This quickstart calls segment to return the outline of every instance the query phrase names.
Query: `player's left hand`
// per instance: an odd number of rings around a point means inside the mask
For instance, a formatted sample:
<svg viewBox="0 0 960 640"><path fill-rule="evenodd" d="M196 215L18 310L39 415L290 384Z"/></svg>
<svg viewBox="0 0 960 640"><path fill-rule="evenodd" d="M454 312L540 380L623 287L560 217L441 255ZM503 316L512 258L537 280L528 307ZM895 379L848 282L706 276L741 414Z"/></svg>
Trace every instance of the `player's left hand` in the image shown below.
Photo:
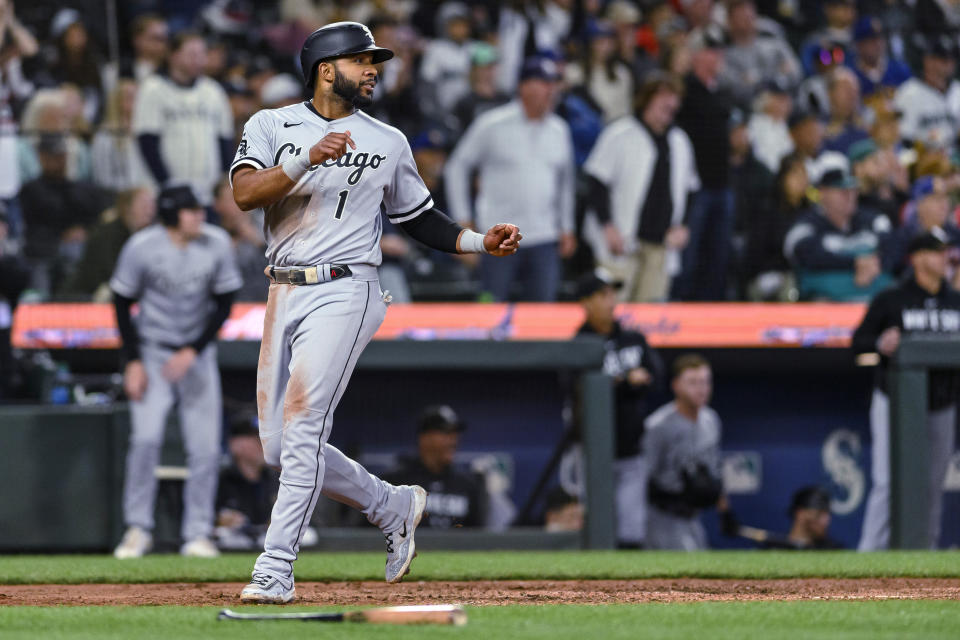
<svg viewBox="0 0 960 640"><path fill-rule="evenodd" d="M485 235L484 240L484 247L489 254L497 257L501 257L511 255L517 251L519 247L519 243L522 238L518 227L511 224L500 223L490 228Z"/></svg>
<svg viewBox="0 0 960 640"><path fill-rule="evenodd" d="M194 363L197 356L196 351L191 347L184 347L172 355L166 362L163 367L163 374L164 378L171 382L177 382L183 378Z"/></svg>

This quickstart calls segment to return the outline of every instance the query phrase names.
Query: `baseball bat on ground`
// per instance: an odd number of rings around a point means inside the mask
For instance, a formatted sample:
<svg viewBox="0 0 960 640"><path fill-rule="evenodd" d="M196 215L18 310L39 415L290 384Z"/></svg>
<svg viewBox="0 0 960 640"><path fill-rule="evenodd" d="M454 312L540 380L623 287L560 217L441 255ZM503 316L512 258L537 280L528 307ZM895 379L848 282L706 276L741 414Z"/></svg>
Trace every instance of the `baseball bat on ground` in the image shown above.
<svg viewBox="0 0 960 640"><path fill-rule="evenodd" d="M251 613L238 613L225 608L218 613L218 620L293 620L327 622L363 622L373 624L394 624L398 625L429 624L463 626L467 621L467 614L462 607L454 605L429 605L425 606L405 606L377 608L353 611L328 613L320 612Z"/></svg>

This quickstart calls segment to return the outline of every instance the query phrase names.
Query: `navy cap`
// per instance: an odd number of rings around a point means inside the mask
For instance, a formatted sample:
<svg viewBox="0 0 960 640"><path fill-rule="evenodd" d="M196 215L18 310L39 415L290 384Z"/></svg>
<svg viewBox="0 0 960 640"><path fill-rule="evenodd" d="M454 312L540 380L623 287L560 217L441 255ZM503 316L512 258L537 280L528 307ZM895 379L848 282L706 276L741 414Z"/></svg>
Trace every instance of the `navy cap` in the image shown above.
<svg viewBox="0 0 960 640"><path fill-rule="evenodd" d="M931 176L923 176L915 181L911 189L911 200L918 201L936 192L934 178Z"/></svg>
<svg viewBox="0 0 960 640"><path fill-rule="evenodd" d="M947 235L940 227L934 227L930 230L919 234L913 238L908 246L908 255L921 251L942 251L948 249L951 244Z"/></svg>
<svg viewBox="0 0 960 640"><path fill-rule="evenodd" d="M418 427L418 433L422 433L434 431L457 432L461 432L465 430L465 426L451 407L447 405L434 405L426 408L420 416Z"/></svg>
<svg viewBox="0 0 960 640"><path fill-rule="evenodd" d="M855 24L853 36L855 42L858 42L869 39L882 37L884 34L882 24L878 18L871 16L863 16Z"/></svg>
<svg viewBox="0 0 960 640"><path fill-rule="evenodd" d="M829 493L821 487L813 486L808 486L800 489L793 494L789 513L791 517L800 509L814 509L820 511L830 511L830 506L831 498Z"/></svg>
<svg viewBox="0 0 960 640"><path fill-rule="evenodd" d="M819 117L815 112L801 108L798 108L793 111L788 118L788 127L792 129L797 126L811 120L815 120L819 121Z"/></svg>
<svg viewBox="0 0 960 640"><path fill-rule="evenodd" d="M611 287L614 289L620 289L623 283L615 280L609 272L602 268L598 268L585 274L578 279L576 285L576 297L580 300L587 298L606 287Z"/></svg>
<svg viewBox="0 0 960 640"><path fill-rule="evenodd" d="M823 173L817 182L816 187L822 189L826 188L847 189L855 189L858 185L858 180L852 176L843 168L831 168Z"/></svg>
<svg viewBox="0 0 960 640"><path fill-rule="evenodd" d="M954 58L957 54L957 44L953 36L947 33L942 33L938 34L930 34L919 37L918 44L921 51L926 55L942 58Z"/></svg>
<svg viewBox="0 0 960 640"><path fill-rule="evenodd" d="M539 56L526 59L523 64L520 73L520 81L522 82L528 79L539 79L556 82L561 79L559 67L555 61L547 57Z"/></svg>

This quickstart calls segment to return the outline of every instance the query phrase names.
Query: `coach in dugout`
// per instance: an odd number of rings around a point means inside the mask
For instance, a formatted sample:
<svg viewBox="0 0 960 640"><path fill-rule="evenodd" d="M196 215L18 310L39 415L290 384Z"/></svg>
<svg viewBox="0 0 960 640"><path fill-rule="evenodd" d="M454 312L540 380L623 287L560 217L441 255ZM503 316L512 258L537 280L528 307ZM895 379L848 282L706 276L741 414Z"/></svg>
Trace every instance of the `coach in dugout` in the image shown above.
<svg viewBox="0 0 960 640"><path fill-rule="evenodd" d="M882 292L872 301L863 320L853 335L853 347L856 354L880 353L870 411L871 437L872 487L868 498L858 550L863 551L886 549L889 545L890 523L890 408L886 385L889 360L896 352L904 334L936 334L953 337L960 336L960 294L951 288L946 280L948 242L946 234L938 227L915 237L908 247L909 261L914 270L901 283ZM950 458L954 451L957 403L960 398L960 372L953 370L932 370L930 374L927 421L929 458L928 499L928 542L931 549L937 548L941 529L943 486Z"/></svg>
<svg viewBox="0 0 960 640"><path fill-rule="evenodd" d="M707 548L706 533L699 519L701 510L717 505L722 496L721 461L720 450L721 422L715 411L708 406L712 392L712 374L709 362L698 354L688 354L678 357L673 366L672 388L676 400L659 408L647 419L642 448L649 468L648 507L646 542L647 548L694 551Z"/></svg>
<svg viewBox="0 0 960 640"><path fill-rule="evenodd" d="M439 529L448 529L456 527L481 527L487 523L488 496L484 480L480 475L458 469L454 464L454 458L464 426L452 408L446 405L427 407L420 418L418 428L418 457L401 460L400 466L382 477L388 482L395 484L416 484L425 488L428 493L426 509L420 527Z"/></svg>
<svg viewBox="0 0 960 640"><path fill-rule="evenodd" d="M644 431L644 421L650 410L650 392L664 386L665 371L661 356L649 345L643 333L622 326L616 319L617 290L623 284L614 281L608 272L600 268L579 278L577 285L577 297L585 312L585 319L576 336L601 336L604 340L604 373L613 379L615 394L615 460L617 531L617 544L623 548L636 548L645 544L647 512L647 464L640 447Z"/></svg>

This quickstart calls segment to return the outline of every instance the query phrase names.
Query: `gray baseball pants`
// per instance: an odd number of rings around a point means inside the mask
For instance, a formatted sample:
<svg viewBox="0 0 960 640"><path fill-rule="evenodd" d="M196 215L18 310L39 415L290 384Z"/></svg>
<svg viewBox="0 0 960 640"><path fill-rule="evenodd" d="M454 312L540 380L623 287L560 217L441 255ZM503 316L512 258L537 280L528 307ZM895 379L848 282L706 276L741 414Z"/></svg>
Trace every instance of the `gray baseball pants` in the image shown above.
<svg viewBox="0 0 960 640"><path fill-rule="evenodd" d="M381 481L327 442L333 426L333 415L361 353L382 322L386 313L375 266L349 265L355 275L315 285L271 284L269 292L258 370L257 397L261 439L267 464L281 467L280 488L266 536L263 553L258 557L254 571L272 575L288 588L293 584L293 566L303 536L320 494L360 510L370 522L388 534L400 527L410 507L410 492Z"/></svg>
<svg viewBox="0 0 960 640"><path fill-rule="evenodd" d="M183 491L184 509L181 534L185 541L208 536L212 533L221 447L222 398L216 346L212 343L200 353L186 375L176 383L169 382L162 375L163 364L175 353L169 349L146 345L141 346L141 358L148 380L146 391L141 399L130 403L132 429L126 463L123 503L124 517L127 526L137 526L147 530L154 529L154 512L157 484L155 469L159 462L167 415L175 403L186 451L188 475Z"/></svg>
<svg viewBox="0 0 960 640"><path fill-rule="evenodd" d="M890 408L889 397L880 390L874 389L870 411L871 439L872 486L868 498L858 550L863 551L881 550L889 548L890 526ZM944 482L950 460L955 448L956 404L945 409L928 413L926 427L929 446L928 515L929 548L936 549L939 544L942 516Z"/></svg>

